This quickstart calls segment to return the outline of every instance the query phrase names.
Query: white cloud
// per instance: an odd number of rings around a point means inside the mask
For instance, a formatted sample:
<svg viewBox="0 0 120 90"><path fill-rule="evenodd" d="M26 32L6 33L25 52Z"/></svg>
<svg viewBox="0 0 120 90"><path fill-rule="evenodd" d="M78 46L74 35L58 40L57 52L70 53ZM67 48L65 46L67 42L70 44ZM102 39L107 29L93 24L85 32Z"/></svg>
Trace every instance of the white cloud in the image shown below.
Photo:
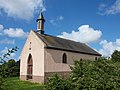
<svg viewBox="0 0 120 90"><path fill-rule="evenodd" d="M58 18L57 16L57 20L63 20L65 18L63 16L59 16Z"/></svg>
<svg viewBox="0 0 120 90"><path fill-rule="evenodd" d="M34 16L35 11L40 7L45 11L46 9L43 4L42 2L44 1L41 0L0 0L0 12L2 13L3 10L7 15L12 17L17 18L28 20L32 19Z"/></svg>
<svg viewBox="0 0 120 90"><path fill-rule="evenodd" d="M3 25L0 24L0 31L4 29Z"/></svg>
<svg viewBox="0 0 120 90"><path fill-rule="evenodd" d="M106 14L115 14L120 13L120 0L116 0L116 2L110 7L106 10Z"/></svg>
<svg viewBox="0 0 120 90"><path fill-rule="evenodd" d="M99 7L100 12L101 10L100 14L103 15L112 15L120 13L120 0L116 0L114 4L109 7L105 7L107 6L105 4L101 4Z"/></svg>
<svg viewBox="0 0 120 90"><path fill-rule="evenodd" d="M0 54L3 55L7 53L8 52L8 48L6 46L4 49L0 51ZM13 58L17 55L15 53L11 53L11 55L7 58Z"/></svg>
<svg viewBox="0 0 120 90"><path fill-rule="evenodd" d="M4 39L2 40L0 40L0 44L15 44L15 40L13 39L14 40Z"/></svg>
<svg viewBox="0 0 120 90"><path fill-rule="evenodd" d="M106 40L101 41L100 44L102 47L103 48L99 50L99 54L100 52L103 56L108 57L112 56L111 55L114 51L115 50L120 50L120 39L116 39L116 41L114 42L109 41L111 42L109 42Z"/></svg>
<svg viewBox="0 0 120 90"><path fill-rule="evenodd" d="M103 3L101 4L100 4L98 9L101 11L105 9L106 5Z"/></svg>
<svg viewBox="0 0 120 90"><path fill-rule="evenodd" d="M7 36L12 37L24 38L28 36L28 32L24 32L23 29L19 28L13 29L15 28L8 28L10 29L6 29L3 31L5 35L9 35Z"/></svg>
<svg viewBox="0 0 120 90"><path fill-rule="evenodd" d="M54 19L51 19L50 22L52 25L58 25L56 24L64 19L64 17L63 16L59 16Z"/></svg>
<svg viewBox="0 0 120 90"><path fill-rule="evenodd" d="M0 24L0 36L4 35L2 33L2 32L4 28L3 25Z"/></svg>
<svg viewBox="0 0 120 90"><path fill-rule="evenodd" d="M50 22L52 25L56 25L56 23L54 19L51 19Z"/></svg>
<svg viewBox="0 0 120 90"><path fill-rule="evenodd" d="M42 12L46 11L46 8L43 2L43 0L39 1L41 0L38 0L38 5L40 5L40 7L42 10Z"/></svg>
<svg viewBox="0 0 120 90"><path fill-rule="evenodd" d="M2 36L6 35L10 37L24 38L28 36L29 33L28 32L24 32L23 29L19 28L14 28L4 29L4 26L0 24L0 36ZM0 43L4 43L6 40L6 45L8 42L8 45L10 40L6 39L5 39L0 42ZM11 43L14 43L14 40L12 40Z"/></svg>
<svg viewBox="0 0 120 90"><path fill-rule="evenodd" d="M88 43L93 42L99 40L102 35L102 32L100 30L96 30L92 28L88 25L83 25L79 27L78 30L80 31L72 31L71 33L63 32L62 35L57 36L63 38L64 38L72 40L79 42Z"/></svg>

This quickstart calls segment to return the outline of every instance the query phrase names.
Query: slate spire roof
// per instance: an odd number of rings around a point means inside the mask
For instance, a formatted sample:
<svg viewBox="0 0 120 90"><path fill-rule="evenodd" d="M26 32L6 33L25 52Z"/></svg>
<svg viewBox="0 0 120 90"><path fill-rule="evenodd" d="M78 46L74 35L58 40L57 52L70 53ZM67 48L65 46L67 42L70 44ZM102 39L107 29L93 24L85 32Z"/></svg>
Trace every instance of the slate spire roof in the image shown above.
<svg viewBox="0 0 120 90"><path fill-rule="evenodd" d="M45 44L46 45L45 48L59 50L67 51L79 53L92 55L101 56L101 54L100 54L93 49L91 48L87 45L83 43L76 42L74 41L61 38L58 37L45 34L40 34L36 32L35 33Z"/></svg>
<svg viewBox="0 0 120 90"><path fill-rule="evenodd" d="M41 9L40 14L37 20L37 21L40 20L44 20L45 23L44 15L43 17L42 11Z"/></svg>
<svg viewBox="0 0 120 90"><path fill-rule="evenodd" d="M40 34L44 34L44 24L45 20L43 14L42 13L42 9L40 13L40 14L37 20L37 29Z"/></svg>

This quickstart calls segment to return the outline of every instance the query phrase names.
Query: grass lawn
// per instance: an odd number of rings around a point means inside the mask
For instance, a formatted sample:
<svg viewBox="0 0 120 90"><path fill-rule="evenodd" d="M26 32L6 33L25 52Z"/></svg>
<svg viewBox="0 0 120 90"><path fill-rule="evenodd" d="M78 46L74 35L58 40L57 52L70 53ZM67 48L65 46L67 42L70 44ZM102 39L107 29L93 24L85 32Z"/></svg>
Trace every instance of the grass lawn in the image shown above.
<svg viewBox="0 0 120 90"><path fill-rule="evenodd" d="M5 85L6 89L4 90L43 90L43 88L44 86L40 84L28 82L26 81L20 81L18 77L14 77L12 78L8 78L5 83Z"/></svg>

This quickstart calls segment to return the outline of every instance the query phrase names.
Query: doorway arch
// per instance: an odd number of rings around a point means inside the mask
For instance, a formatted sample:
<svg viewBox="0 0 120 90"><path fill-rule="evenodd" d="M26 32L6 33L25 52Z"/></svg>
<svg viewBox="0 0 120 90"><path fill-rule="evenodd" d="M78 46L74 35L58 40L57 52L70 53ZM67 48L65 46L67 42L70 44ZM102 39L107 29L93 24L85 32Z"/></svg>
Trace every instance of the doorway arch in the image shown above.
<svg viewBox="0 0 120 90"><path fill-rule="evenodd" d="M33 55L29 54L27 64L27 80L32 79L33 75L33 61L32 56Z"/></svg>

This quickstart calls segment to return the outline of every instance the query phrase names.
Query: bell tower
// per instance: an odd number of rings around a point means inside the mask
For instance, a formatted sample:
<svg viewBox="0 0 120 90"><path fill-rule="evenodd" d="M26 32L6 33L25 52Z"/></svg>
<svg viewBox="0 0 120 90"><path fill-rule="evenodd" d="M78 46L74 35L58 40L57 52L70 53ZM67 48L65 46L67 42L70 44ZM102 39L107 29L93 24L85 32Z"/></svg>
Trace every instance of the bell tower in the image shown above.
<svg viewBox="0 0 120 90"><path fill-rule="evenodd" d="M43 14L42 15L42 11L41 9L40 14L37 20L37 32L40 34L44 34L44 24L45 20Z"/></svg>

